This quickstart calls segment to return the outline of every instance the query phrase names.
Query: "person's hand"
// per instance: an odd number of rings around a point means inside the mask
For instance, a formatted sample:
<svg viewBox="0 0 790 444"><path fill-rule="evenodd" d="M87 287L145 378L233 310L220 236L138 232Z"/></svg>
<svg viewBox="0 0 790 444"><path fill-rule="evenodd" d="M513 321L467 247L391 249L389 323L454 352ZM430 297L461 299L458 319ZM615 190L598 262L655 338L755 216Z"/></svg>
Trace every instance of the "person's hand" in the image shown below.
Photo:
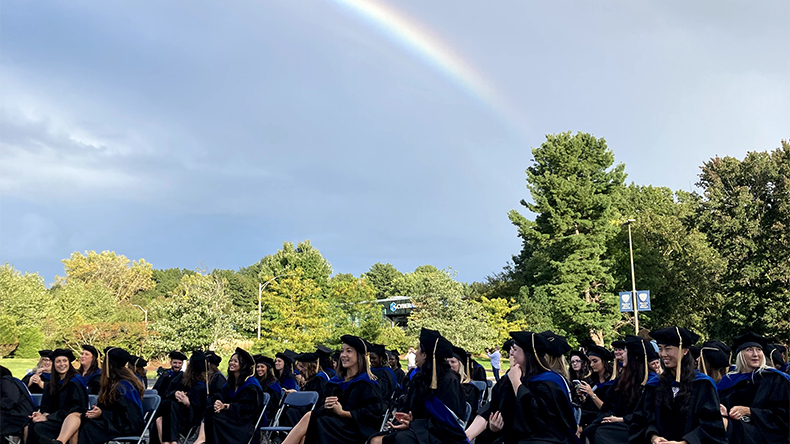
<svg viewBox="0 0 790 444"><path fill-rule="evenodd" d="M215 413L219 413L224 407L224 404L220 401L222 400L216 400L213 407L214 407L214 409Z"/></svg>
<svg viewBox="0 0 790 444"><path fill-rule="evenodd" d="M285 389L285 391L286 395L292 393L296 392L298 390L292 389Z"/></svg>
<svg viewBox="0 0 790 444"><path fill-rule="evenodd" d="M584 381L580 381L580 386L578 391L576 392L582 393L588 396L592 396L594 395L594 391L593 391L591 386L586 382Z"/></svg>
<svg viewBox="0 0 790 444"><path fill-rule="evenodd" d="M304 384L304 379L302 375L300 374L296 375L295 374L295 378L297 382L300 386Z"/></svg>
<svg viewBox="0 0 790 444"><path fill-rule="evenodd" d="M625 420L621 417L611 416L607 416L609 417L605 417L602 421L602 423L617 423L622 422Z"/></svg>
<svg viewBox="0 0 790 444"><path fill-rule="evenodd" d="M336 414L338 414L343 410L342 406L339 402L337 397L328 397L325 403L325 409L329 410ZM330 398L332 398L331 402Z"/></svg>
<svg viewBox="0 0 790 444"><path fill-rule="evenodd" d="M751 412L749 407L741 406L736 406L729 410L729 414L730 418L737 420L741 419L745 416L751 416Z"/></svg>
<svg viewBox="0 0 790 444"><path fill-rule="evenodd" d="M38 372L35 373L30 379L30 383L40 385L41 381L40 373Z"/></svg>
<svg viewBox="0 0 790 444"><path fill-rule="evenodd" d="M655 435L651 437L651 444L665 444L669 443L669 441L662 437Z"/></svg>
<svg viewBox="0 0 790 444"><path fill-rule="evenodd" d="M394 424L391 422L389 422L390 427L395 430L408 430L413 417L411 412L407 413L395 412L394 417L400 424Z"/></svg>
<svg viewBox="0 0 790 444"><path fill-rule="evenodd" d="M47 416L39 412L33 412L33 414L29 416L34 423L47 421Z"/></svg>
<svg viewBox="0 0 790 444"><path fill-rule="evenodd" d="M92 419L100 417L102 413L101 409L97 406L94 406L93 408L85 413L85 416L90 419Z"/></svg>
<svg viewBox="0 0 790 444"><path fill-rule="evenodd" d="M513 363L510 370L507 374L513 388L517 394L518 389L521 384L522 370L519 364Z"/></svg>
<svg viewBox="0 0 790 444"><path fill-rule="evenodd" d="M502 430L504 426L504 421L500 412L496 411L491 414L489 418L489 427L491 431L496 433Z"/></svg>
<svg viewBox="0 0 790 444"><path fill-rule="evenodd" d="M186 393L187 392L180 391L176 391L175 396L177 401L183 404L188 407L191 405L190 401Z"/></svg>

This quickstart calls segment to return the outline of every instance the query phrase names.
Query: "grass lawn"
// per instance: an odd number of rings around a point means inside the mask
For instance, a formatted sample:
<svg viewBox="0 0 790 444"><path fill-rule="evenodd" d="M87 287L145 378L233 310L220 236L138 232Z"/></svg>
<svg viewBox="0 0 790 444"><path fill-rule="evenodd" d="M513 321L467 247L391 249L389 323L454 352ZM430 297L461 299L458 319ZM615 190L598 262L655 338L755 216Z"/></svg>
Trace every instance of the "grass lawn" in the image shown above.
<svg viewBox="0 0 790 444"><path fill-rule="evenodd" d="M0 365L1 365L9 369L14 377L21 379L25 376L28 370L35 368L38 362L38 359L0 359Z"/></svg>
<svg viewBox="0 0 790 444"><path fill-rule="evenodd" d="M491 369L490 360L487 356L480 357L474 356L474 360L484 367L487 373L487 376L493 378L493 374ZM500 376L502 376L510 367L508 359L503 358L501 361ZM408 365L406 360L401 360L401 364L405 371Z"/></svg>

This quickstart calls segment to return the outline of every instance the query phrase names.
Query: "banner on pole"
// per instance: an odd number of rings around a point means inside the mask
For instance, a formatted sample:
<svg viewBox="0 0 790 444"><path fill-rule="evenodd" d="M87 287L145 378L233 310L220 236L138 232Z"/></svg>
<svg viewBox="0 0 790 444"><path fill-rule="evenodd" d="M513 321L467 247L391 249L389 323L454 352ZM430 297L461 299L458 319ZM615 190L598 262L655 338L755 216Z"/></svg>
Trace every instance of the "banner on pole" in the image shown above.
<svg viewBox="0 0 790 444"><path fill-rule="evenodd" d="M632 296L632 292L620 292L619 294L620 312L633 312Z"/></svg>
<svg viewBox="0 0 790 444"><path fill-rule="evenodd" d="M637 292L636 302L638 311L651 311L651 307L650 290L642 290ZM619 298L620 312L634 312L632 292L628 291L629 292L619 292Z"/></svg>

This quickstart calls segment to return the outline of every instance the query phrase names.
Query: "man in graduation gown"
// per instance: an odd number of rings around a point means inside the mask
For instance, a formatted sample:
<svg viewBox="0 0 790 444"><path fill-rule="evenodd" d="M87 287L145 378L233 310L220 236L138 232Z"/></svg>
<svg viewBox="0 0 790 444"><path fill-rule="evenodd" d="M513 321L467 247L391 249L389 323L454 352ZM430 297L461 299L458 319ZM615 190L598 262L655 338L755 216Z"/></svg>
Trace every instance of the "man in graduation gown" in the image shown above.
<svg viewBox="0 0 790 444"><path fill-rule="evenodd" d="M181 378L183 374L182 370L184 361L188 358L184 354L179 351L175 350L169 353L169 355L171 368L160 376L157 380L153 388L158 393L160 397L165 398L170 394L178 387Z"/></svg>

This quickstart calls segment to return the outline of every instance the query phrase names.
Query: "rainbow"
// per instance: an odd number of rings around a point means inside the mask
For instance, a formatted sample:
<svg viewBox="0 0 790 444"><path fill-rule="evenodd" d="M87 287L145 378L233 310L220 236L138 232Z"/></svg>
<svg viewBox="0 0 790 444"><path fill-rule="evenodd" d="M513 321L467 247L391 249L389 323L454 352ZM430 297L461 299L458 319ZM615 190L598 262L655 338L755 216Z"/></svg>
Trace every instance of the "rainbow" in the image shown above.
<svg viewBox="0 0 790 444"><path fill-rule="evenodd" d="M516 128L520 127L519 120L503 99L489 84L480 73L467 63L449 46L433 35L418 22L379 0L331 0L335 3L353 12L388 37L439 71L472 96L488 105Z"/></svg>

